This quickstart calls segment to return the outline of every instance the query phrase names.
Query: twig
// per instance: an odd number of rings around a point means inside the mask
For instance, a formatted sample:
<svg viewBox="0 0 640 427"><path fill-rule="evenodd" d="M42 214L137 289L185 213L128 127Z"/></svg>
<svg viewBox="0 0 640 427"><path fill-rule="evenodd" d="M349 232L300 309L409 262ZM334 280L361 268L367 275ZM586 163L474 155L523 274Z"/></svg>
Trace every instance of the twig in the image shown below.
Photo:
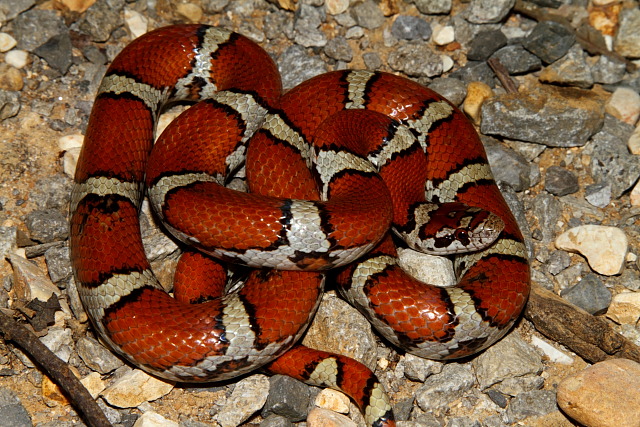
<svg viewBox="0 0 640 427"><path fill-rule="evenodd" d="M83 416L88 425L92 427L110 427L111 425L100 408L86 389L71 371L65 363L54 354L32 333L28 329L14 321L11 317L0 311L0 331L6 340L10 340L17 344L29 354L70 397L72 401Z"/></svg>
<svg viewBox="0 0 640 427"><path fill-rule="evenodd" d="M532 322L537 330L552 340L564 345L584 359L593 363L612 358L625 358L640 362L640 348L613 330L606 320L589 314L567 302L553 293L538 286L533 286L525 312L525 317Z"/></svg>
<svg viewBox="0 0 640 427"><path fill-rule="evenodd" d="M503 64L499 60L499 59L494 57L488 60L487 62L494 72L500 81L505 90L509 93L517 93L518 91L517 86L509 74L507 70Z"/></svg>

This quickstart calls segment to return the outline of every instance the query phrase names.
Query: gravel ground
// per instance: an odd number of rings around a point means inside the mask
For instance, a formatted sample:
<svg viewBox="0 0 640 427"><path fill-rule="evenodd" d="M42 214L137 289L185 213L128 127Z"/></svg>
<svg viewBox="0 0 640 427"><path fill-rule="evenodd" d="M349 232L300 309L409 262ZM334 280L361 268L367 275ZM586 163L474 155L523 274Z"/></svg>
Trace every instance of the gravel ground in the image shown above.
<svg viewBox="0 0 640 427"><path fill-rule="evenodd" d="M250 1L194 0L190 2L103 0L0 0L0 256L0 309L27 326L79 376L114 425L234 426L244 424L278 425L332 423L343 425L364 424L359 412L342 396L303 385L285 377L248 376L234 382L196 387L158 381L122 362L96 340L78 301L69 263L67 214L72 172L98 84L108 64L129 41L148 30L177 22L201 22L231 28L256 40L277 60L287 88L322 72L346 68L367 68L403 74L433 88L464 109L480 130L495 174L520 223L530 248L534 285L555 292L566 301L605 321L634 344L640 344L640 264L638 260L640 226L640 129L637 125L640 109L640 9L637 1L538 0L528 4L506 0L371 1L309 0ZM391 349L376 336L361 316L329 291L304 343L353 356L374 369L390 393L397 419L405 426L505 426L640 425L640 363L627 360L590 364L570 350L542 336L523 318L506 338L475 358L446 364L425 360ZM72 426L83 422L65 396L21 350L9 341L0 343L0 418L3 425ZM178 247L151 225L153 221L143 211L147 249L160 276L167 282ZM489 63L497 59L506 69L495 73Z"/></svg>

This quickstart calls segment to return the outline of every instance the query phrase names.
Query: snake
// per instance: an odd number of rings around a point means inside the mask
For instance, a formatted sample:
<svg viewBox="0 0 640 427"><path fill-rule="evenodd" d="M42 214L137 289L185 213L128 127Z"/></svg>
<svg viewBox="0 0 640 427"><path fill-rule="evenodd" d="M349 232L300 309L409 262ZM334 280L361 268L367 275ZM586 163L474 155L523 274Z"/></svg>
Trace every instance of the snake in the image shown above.
<svg viewBox="0 0 640 427"><path fill-rule="evenodd" d="M70 203L70 252L80 299L98 335L115 352L147 372L164 379L183 382L223 381L258 369L288 375L311 384L341 389L356 401L369 426L394 426L392 406L382 384L368 367L348 357L312 349L298 343L312 319L328 281L367 318L383 338L400 349L422 357L444 360L465 357L483 350L504 336L520 315L529 294L530 274L524 238L492 175L482 143L469 118L446 99L411 79L380 71L340 70L318 75L284 93L278 68L267 52L249 38L223 28L201 24L161 27L134 40L112 61L98 89L76 169ZM154 274L144 249L139 216L145 197L164 228L185 250L176 267L173 290L167 293ZM457 281L453 287L440 287L415 278L399 262L399 248L452 258ZM158 136L155 130L159 115L175 102L193 103ZM229 282L239 282L229 293Z"/></svg>

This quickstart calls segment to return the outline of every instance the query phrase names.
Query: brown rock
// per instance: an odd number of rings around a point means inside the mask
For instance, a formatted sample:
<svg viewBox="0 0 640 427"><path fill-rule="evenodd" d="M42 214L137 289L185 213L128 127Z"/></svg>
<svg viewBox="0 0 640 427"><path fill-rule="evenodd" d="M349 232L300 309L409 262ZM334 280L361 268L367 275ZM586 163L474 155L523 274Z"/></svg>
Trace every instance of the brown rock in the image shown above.
<svg viewBox="0 0 640 427"><path fill-rule="evenodd" d="M635 427L640 426L640 363L625 359L612 359L595 364L574 375L563 380L559 385L557 391L557 400L560 407L567 415L580 423L590 427Z"/></svg>

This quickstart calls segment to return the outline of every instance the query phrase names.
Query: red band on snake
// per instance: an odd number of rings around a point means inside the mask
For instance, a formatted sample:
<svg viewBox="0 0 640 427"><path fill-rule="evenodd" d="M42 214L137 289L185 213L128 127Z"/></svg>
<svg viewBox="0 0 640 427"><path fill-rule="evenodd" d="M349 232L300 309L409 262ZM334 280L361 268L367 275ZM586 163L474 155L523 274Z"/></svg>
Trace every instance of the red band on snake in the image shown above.
<svg viewBox="0 0 640 427"><path fill-rule="evenodd" d="M153 31L130 43L114 61L101 84L89 122L72 192L70 246L74 271L82 301L98 333L117 352L151 374L178 381L207 381L228 379L261 367L318 385L341 388L356 400L370 425L393 425L390 402L372 372L353 360L295 345L315 313L325 280L322 271L340 267L335 279L340 292L394 345L420 356L441 359L463 357L485 348L503 336L518 317L529 293L529 270L522 234L493 180L478 134L463 114L439 95L405 78L379 72L339 71L312 78L283 95L278 70L266 52L243 36L205 25L178 25ZM176 271L174 299L163 291L152 271L143 248L138 215L146 187L156 213L175 237L211 256L186 251ZM432 254L454 254L458 284L449 288L434 287L412 278L399 267L394 239L404 238L409 246ZM156 118L165 104L177 100L200 101L175 120L153 146ZM240 291L222 296L227 271L217 260L255 266ZM248 186L250 193L225 188Z"/></svg>

